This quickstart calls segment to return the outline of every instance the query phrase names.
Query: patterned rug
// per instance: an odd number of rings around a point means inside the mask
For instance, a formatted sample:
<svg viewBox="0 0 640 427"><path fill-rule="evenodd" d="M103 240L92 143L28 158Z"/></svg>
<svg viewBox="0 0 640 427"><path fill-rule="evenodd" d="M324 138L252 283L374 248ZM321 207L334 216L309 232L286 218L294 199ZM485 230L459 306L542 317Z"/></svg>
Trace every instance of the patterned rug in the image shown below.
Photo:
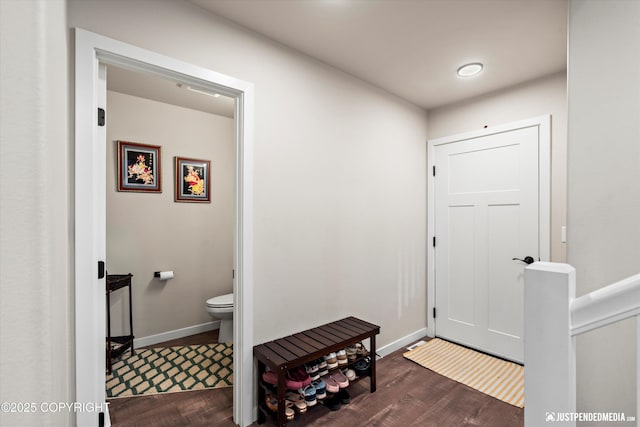
<svg viewBox="0 0 640 427"><path fill-rule="evenodd" d="M403 354L404 357L417 363L422 366L493 397L520 408L524 408L524 370L523 366L497 358L436 338L416 348Z"/></svg>
<svg viewBox="0 0 640 427"><path fill-rule="evenodd" d="M112 373L106 377L107 398L126 397L192 390L198 390L233 386L233 349L231 344L217 343L212 344L144 349L136 350L136 354L132 356L130 351L125 352L121 359L113 364Z"/></svg>

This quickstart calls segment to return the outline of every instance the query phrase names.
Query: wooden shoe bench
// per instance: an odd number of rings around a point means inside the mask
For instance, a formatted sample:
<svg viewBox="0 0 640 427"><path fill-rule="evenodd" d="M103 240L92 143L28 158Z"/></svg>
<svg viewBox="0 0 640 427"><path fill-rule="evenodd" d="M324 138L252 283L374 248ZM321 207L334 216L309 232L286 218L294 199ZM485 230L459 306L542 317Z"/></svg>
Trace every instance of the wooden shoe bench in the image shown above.
<svg viewBox="0 0 640 427"><path fill-rule="evenodd" d="M286 379L287 371L322 357L332 352L336 352L364 340L369 339L370 362L370 393L376 392L376 362L375 358L376 350L375 336L379 333L380 327L354 317L349 317L272 341L255 346L253 353L258 362L258 424L264 423L267 415L274 415L266 406L265 397L269 387L261 379L267 367L272 371L277 373L278 380L277 389L277 400L278 404L277 419L277 426L285 426L287 422L285 412Z"/></svg>

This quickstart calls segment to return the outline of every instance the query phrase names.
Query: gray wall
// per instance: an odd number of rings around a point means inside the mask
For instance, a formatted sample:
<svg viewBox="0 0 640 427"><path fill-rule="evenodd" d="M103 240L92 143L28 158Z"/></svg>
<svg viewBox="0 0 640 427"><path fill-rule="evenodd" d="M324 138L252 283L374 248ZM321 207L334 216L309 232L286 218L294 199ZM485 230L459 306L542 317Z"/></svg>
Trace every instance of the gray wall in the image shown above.
<svg viewBox="0 0 640 427"><path fill-rule="evenodd" d="M640 153L640 2L620 0L608 1L572 0L570 4L569 37L569 108L568 149L569 155L568 184L568 261L577 269L577 294L582 295L629 276L640 272ZM578 411L621 411L628 415L636 415L635 324L627 321L577 338Z"/></svg>
<svg viewBox="0 0 640 427"><path fill-rule="evenodd" d="M107 129L107 267L110 274L133 273L132 289L134 328L136 339L213 321L205 309L205 299L232 292L235 158L234 119L109 91L107 95L108 124ZM162 146L162 193L117 192L117 139ZM174 156L211 160L211 203L174 203ZM128 298L123 290L112 295L112 334L128 331ZM174 270L175 278L168 281L153 279L153 271Z"/></svg>
<svg viewBox="0 0 640 427"><path fill-rule="evenodd" d="M30 1L0 1L0 402L73 402L74 361L73 336L73 271L72 261L73 217L70 169L73 163L68 130L68 83L65 2L53 0L34 0ZM73 416L66 411L53 414L42 412L16 414L0 411L0 426L35 426L68 425Z"/></svg>
<svg viewBox="0 0 640 427"><path fill-rule="evenodd" d="M426 115L424 111L402 100L324 64L246 31L187 2L138 0L126 1L69 1L68 27L79 27L255 83L254 210L254 327L256 344L353 314L382 326L379 344L384 345L426 327L425 267Z"/></svg>
<svg viewBox="0 0 640 427"><path fill-rule="evenodd" d="M431 139L482 129L485 125L490 127L542 115L550 114L552 123L551 156L551 260L555 262L566 262L566 245L561 242L561 227L566 224L566 212L567 116L567 90L566 73L562 72L507 89L440 108L429 110L428 115L429 124L428 135Z"/></svg>

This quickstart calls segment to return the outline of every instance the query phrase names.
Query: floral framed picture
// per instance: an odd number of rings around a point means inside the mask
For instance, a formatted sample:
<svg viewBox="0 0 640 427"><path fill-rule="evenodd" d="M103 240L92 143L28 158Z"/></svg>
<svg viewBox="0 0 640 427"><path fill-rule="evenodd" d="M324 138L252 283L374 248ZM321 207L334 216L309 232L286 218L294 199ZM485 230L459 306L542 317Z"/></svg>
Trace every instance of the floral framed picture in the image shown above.
<svg viewBox="0 0 640 427"><path fill-rule="evenodd" d="M179 157L175 157L175 202L193 202L210 203L210 160L205 160Z"/></svg>
<svg viewBox="0 0 640 427"><path fill-rule="evenodd" d="M159 146L123 141L117 141L118 145L118 191L133 192L145 192L162 193L161 168L161 147Z"/></svg>

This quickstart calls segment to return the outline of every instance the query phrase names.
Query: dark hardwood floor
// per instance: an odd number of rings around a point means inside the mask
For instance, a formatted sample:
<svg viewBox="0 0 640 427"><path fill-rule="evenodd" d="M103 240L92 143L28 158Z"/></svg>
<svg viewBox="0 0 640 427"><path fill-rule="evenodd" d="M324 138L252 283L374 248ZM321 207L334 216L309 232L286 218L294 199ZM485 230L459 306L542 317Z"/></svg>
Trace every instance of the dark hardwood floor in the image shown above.
<svg viewBox="0 0 640 427"><path fill-rule="evenodd" d="M371 395L368 390L370 382L366 379L348 388L353 401L334 413L319 404L287 425L294 427L352 427L377 426L394 427L417 426L459 427L464 426L513 427L524 426L523 410L481 393L422 367L402 357L404 348L378 361L377 370L377 391ZM232 388L225 388L110 400L110 414L113 427L137 426L174 427L234 426L232 419ZM197 344L217 341L217 335L206 333L161 344L165 346ZM262 426L274 426L272 420ZM259 426L255 422L252 427Z"/></svg>

